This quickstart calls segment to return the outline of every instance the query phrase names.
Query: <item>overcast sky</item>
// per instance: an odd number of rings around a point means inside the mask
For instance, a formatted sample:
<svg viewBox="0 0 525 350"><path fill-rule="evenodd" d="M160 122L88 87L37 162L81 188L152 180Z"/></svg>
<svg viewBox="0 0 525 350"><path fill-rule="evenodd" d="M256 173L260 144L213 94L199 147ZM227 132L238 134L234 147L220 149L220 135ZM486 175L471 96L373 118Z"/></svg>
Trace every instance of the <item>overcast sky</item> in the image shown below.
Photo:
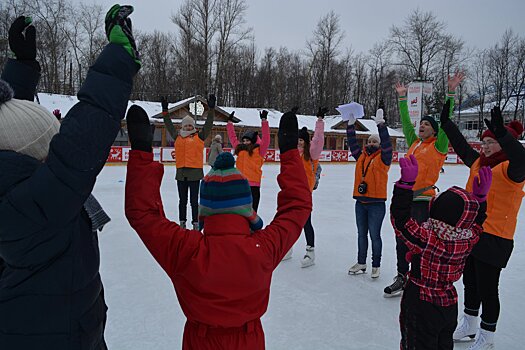
<svg viewBox="0 0 525 350"><path fill-rule="evenodd" d="M408 14L415 9L432 12L447 25L447 32L463 39L468 47L486 48L497 42L507 28L511 28L525 38L525 0L402 0L396 1L384 0L247 0L248 8L246 16L246 25L253 28L256 46L261 50L267 47L278 48L283 45L291 50L304 49L306 40L312 37L312 33L320 17L333 10L340 15L341 26L345 33L344 48L351 47L357 52L367 52L374 44L388 37L389 29L393 24L401 25ZM165 32L176 32L176 28L169 17L176 13L183 1L179 0L129 0L135 8L135 12L132 16L134 27L150 32L156 29ZM92 0L109 8L116 0Z"/></svg>

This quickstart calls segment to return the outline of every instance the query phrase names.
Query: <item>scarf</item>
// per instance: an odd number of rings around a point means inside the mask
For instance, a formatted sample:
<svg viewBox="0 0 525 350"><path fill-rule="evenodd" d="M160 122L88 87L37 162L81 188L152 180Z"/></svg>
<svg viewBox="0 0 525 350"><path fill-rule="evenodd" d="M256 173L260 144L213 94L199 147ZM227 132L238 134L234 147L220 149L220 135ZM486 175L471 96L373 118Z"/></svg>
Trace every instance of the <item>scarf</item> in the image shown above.
<svg viewBox="0 0 525 350"><path fill-rule="evenodd" d="M502 162L503 162L509 159L503 150L500 151L488 157L482 152L480 154L480 166L490 166L490 168L493 168Z"/></svg>

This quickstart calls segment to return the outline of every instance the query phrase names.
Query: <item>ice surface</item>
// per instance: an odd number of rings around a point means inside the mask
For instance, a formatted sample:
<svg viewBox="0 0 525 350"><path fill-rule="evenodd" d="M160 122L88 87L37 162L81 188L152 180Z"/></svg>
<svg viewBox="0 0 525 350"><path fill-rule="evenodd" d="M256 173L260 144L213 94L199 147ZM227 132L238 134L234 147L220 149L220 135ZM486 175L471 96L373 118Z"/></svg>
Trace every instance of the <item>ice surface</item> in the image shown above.
<svg viewBox="0 0 525 350"><path fill-rule="evenodd" d="M382 233L383 243L383 254L380 277L376 280L370 279L370 244L367 275L347 276L347 269L357 261L357 238L352 190L355 164L323 164L323 172L319 188L314 193L313 225L316 233L316 265L305 269L300 268L300 259L304 253L306 242L303 234L295 245L292 259L282 263L274 273L268 311L263 318L267 349L398 349L400 336L398 320L400 298L383 298L383 288L391 282L396 270L394 234L387 216L384 221ZM124 217L124 192L126 166L106 166L98 178L94 193L113 219L100 235L101 257L101 271L109 307L106 339L110 349L143 350L167 350L180 349L185 318L178 304L171 281L153 259ZM501 313L495 340L498 349L523 349L523 325L525 305L521 298L525 287L525 264L523 230L525 211L521 209L513 255L500 280ZM260 215L268 224L275 213L278 188L276 178L280 164L267 164L263 168ZM178 218L178 199L176 183L174 179L175 167L167 166L161 191L167 216L174 221ZM455 184L465 185L469 170L463 165L447 165L437 185L443 190ZM393 165L390 172L389 193L393 192L391 183L399 177L399 166ZM460 280L456 286L460 295L459 309L461 315L463 288ZM470 343L456 344L456 349L467 349Z"/></svg>

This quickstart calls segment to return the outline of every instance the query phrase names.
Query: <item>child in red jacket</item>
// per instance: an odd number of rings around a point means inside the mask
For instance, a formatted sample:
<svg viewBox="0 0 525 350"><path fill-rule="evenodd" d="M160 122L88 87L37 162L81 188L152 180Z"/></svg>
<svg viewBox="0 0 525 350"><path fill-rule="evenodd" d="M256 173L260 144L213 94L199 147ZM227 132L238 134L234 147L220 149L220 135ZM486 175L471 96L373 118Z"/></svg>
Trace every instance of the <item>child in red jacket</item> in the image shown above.
<svg viewBox="0 0 525 350"><path fill-rule="evenodd" d="M396 235L410 248L406 258L411 264L401 303L400 321L401 335L400 349L453 349L453 333L457 324L457 293L453 284L461 277L466 260L482 231L482 225L486 217L486 197L492 181L492 174L489 167L482 168L474 181L473 194L454 186L430 201L429 220L420 225L410 215L413 196L412 188L418 173L418 166L415 156L400 159L401 179L395 184L391 207L391 219Z"/></svg>
<svg viewBox="0 0 525 350"><path fill-rule="evenodd" d="M312 200L303 166L297 150L298 136L297 117L292 112L285 113L281 119L278 136L281 155L281 173L277 179L281 189L277 201L278 207L275 219L265 228L261 230L262 222L253 209L249 182L235 169L233 155L222 152L217 158L212 169L202 182L199 212L199 220L204 232L184 229L165 218L160 193L160 186L163 174L163 165L153 161L151 150L151 135L147 115L140 107L131 106L127 118L131 148L126 183L125 209L127 218L153 256L170 277L174 285L182 310L187 318L183 339L182 349L265 349L264 334L260 320L268 307L271 278L273 271L298 238L312 208Z"/></svg>

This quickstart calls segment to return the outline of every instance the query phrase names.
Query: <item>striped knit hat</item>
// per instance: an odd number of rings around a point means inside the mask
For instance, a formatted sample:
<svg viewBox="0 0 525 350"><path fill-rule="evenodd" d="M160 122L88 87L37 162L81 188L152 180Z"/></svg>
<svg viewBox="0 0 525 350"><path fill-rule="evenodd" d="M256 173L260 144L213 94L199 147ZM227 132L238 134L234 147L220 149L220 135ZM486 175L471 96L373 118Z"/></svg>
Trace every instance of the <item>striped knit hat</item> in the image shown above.
<svg viewBox="0 0 525 350"><path fill-rule="evenodd" d="M249 222L252 231L260 230L263 226L263 221L252 208L252 199L251 190L248 182L244 176L235 168L235 161L233 155L228 152L223 152L218 155L212 168L209 173L205 176L200 186L199 221L199 227L201 231L204 227L204 219L208 216L222 214L236 214L246 217Z"/></svg>

